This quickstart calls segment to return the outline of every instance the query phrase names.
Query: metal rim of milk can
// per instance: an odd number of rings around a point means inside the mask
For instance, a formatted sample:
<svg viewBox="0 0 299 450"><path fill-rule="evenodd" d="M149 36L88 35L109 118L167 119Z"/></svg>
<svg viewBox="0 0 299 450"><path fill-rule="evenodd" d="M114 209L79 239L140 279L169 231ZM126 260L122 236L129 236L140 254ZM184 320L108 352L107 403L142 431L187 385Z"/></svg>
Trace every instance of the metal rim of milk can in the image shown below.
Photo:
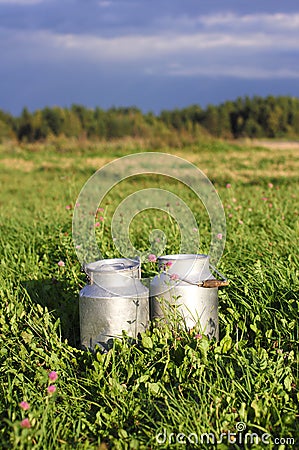
<svg viewBox="0 0 299 450"><path fill-rule="evenodd" d="M88 280L91 284L98 284L96 280L96 276L100 274L115 274L124 276L128 276L131 278L136 278L141 279L141 262L139 257L130 259L128 258L116 258L99 260L94 262L84 264L82 268L87 276Z"/></svg>

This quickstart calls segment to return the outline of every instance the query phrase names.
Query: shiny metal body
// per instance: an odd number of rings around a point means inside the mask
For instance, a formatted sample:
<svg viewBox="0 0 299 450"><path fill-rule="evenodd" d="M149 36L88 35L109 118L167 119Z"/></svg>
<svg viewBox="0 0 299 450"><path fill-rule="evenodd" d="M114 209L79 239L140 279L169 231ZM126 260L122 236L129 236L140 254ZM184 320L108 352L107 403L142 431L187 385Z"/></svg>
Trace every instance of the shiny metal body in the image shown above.
<svg viewBox="0 0 299 450"><path fill-rule="evenodd" d="M136 338L139 332L145 331L148 325L149 319L149 294L148 289L140 282L140 261L122 258L102 260L85 265L84 269L90 281L80 292L79 297L80 329L82 347L93 349L97 345L105 349L109 348L112 343L113 339L122 336L122 331L126 332L129 337Z"/></svg>
<svg viewBox="0 0 299 450"><path fill-rule="evenodd" d="M209 255L182 255L168 255L158 258L159 265L161 273L152 280L150 287L150 309L151 320L160 319L165 319L169 323L174 324L177 317L179 325L183 322L186 329L191 329L195 327L201 332L209 337L219 339L218 306L218 288L214 287L210 288L197 286L202 282L206 280L214 280L215 278L210 270Z"/></svg>

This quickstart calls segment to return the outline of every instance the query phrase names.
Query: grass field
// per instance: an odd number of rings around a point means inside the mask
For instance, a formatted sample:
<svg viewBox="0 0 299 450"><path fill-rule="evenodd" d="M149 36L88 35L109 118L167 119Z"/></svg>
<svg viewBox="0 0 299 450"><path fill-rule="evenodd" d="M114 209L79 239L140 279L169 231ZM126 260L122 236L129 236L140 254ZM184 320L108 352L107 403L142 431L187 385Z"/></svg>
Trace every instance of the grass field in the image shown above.
<svg viewBox="0 0 299 450"><path fill-rule="evenodd" d="M100 449L199 448L204 449L299 448L298 415L298 275L299 151L298 147L270 149L211 141L175 150L164 148L160 150L178 155L196 164L213 182L224 205L227 221L227 243L219 268L230 279L230 285L219 292L220 339L218 343L188 332L175 333L170 330L151 329L133 345L124 337L107 354L84 352L79 348L78 292L86 282L72 245L72 220L73 208L81 188L96 169L118 157L146 150L146 144L141 141L121 141L107 144L83 143L54 141L50 143L19 146L13 143L1 144L0 149L1 187L0 210L1 238L0 293L1 298L0 333L1 381L0 410L1 418L0 447L18 449ZM114 188L104 200L97 235L102 254L108 258L118 256L111 238L110 224L113 212L121 199L138 189L146 187L168 187L164 179L151 180L145 176L122 184L121 189ZM132 238L139 249L146 248L148 231L159 225L168 236L166 253L176 252L179 244L176 227L165 214L153 213L137 215L132 224ZM209 223L200 204L183 185L170 184L169 188L187 203L194 213L203 238L201 252L209 251ZM144 276L150 275L151 265L144 264ZM204 433L211 433L208 444Z"/></svg>

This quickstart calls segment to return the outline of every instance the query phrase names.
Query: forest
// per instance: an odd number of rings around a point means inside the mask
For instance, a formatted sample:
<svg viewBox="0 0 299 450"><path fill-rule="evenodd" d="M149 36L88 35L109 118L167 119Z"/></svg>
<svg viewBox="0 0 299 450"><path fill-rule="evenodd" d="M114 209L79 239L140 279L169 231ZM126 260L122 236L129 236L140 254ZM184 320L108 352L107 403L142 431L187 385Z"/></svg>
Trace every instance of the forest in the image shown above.
<svg viewBox="0 0 299 450"><path fill-rule="evenodd" d="M21 142L30 142L43 141L54 136L62 136L68 138L99 140L109 140L127 137L151 139L156 137L160 139L173 137L195 139L205 135L226 139L249 138L280 138L295 139L299 137L299 98L295 97L283 96L276 97L272 96L264 97L255 96L239 98L234 101L227 101L219 105L208 105L205 109L196 104L182 109L162 110L158 115L151 112L145 113L135 107L115 107L105 110L98 107L93 109L80 105L74 104L70 108L54 107L47 107L30 112L28 108L24 108L20 116L16 117L7 112L0 110L0 142L9 139L17 140Z"/></svg>

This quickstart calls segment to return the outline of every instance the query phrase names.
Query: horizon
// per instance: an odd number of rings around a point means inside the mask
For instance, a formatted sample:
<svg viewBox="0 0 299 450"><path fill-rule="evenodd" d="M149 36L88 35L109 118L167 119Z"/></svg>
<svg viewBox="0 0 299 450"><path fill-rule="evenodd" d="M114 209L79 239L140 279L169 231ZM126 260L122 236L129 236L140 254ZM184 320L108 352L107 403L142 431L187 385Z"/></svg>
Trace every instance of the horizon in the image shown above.
<svg viewBox="0 0 299 450"><path fill-rule="evenodd" d="M266 99L270 97L277 99L281 97L299 100L299 96L275 95L270 94L265 96L253 95L252 96L246 95L237 97L233 99L229 99L222 102L216 103L209 103L204 106L198 103L189 104L180 108L175 108L171 109L163 108L160 111L156 112L149 110L145 111L135 105L119 105L117 106L113 105L109 107L104 108L99 105L92 106L90 107L83 104L73 103L69 105L45 105L39 108L34 109L30 109L27 105L24 105L19 114L14 114L0 107L0 111L9 114L13 117L16 118L20 117L24 110L27 110L31 115L38 111L41 111L47 108L51 109L58 108L70 110L73 106L79 106L89 110L95 111L97 108L105 112L115 109L133 109L135 108L144 115L148 114L152 114L157 117L164 111L171 112L177 109L179 111L190 108L194 106L198 106L200 108L204 111L206 110L208 106L220 107L221 106L228 102L233 103L240 99L245 100L247 97L250 101L256 97L258 97L262 99Z"/></svg>

